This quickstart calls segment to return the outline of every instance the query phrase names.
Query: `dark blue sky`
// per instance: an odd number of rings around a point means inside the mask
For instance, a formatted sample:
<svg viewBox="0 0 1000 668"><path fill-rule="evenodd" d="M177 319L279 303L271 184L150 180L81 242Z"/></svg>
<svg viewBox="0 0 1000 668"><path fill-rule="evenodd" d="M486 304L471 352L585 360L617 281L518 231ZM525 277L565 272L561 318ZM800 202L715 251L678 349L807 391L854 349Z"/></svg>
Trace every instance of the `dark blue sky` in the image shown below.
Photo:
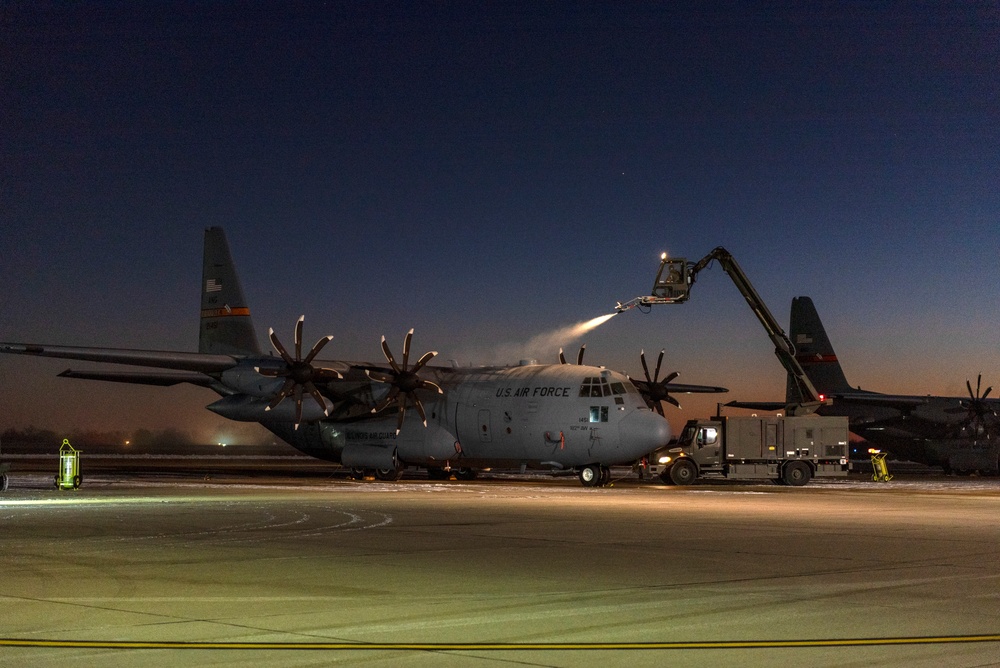
<svg viewBox="0 0 1000 668"><path fill-rule="evenodd" d="M808 293L818 304L852 383L888 391L959 394L977 372L1000 384L997 234L1000 229L1000 14L994 2L688 3L0 3L0 285L0 340L190 350L196 347L202 229L225 226L261 336L272 326L286 338L302 312L308 339L335 334L326 356L378 360L380 334L398 346L407 328L416 327L415 344L464 363L498 361L496 354L546 331L608 312L615 302L648 292L661 250L697 259L719 244L733 252L782 323L792 296ZM637 373L639 349L671 348L668 365L686 381L728 385L743 400L781 397L785 382L767 337L719 268L702 275L690 304L615 318L587 337L589 361ZM213 428L225 423L200 408L212 398L203 390L133 388L51 378L68 364L0 357L0 427L25 425ZM715 402L687 402L685 414L707 413Z"/></svg>

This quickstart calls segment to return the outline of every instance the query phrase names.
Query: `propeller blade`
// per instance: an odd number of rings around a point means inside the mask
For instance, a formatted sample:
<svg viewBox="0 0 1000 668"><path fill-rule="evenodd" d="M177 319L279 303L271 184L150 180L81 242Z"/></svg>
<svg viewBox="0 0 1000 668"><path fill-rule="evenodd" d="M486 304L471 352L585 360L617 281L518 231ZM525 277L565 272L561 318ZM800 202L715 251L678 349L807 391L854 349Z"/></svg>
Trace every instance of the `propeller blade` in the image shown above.
<svg viewBox="0 0 1000 668"><path fill-rule="evenodd" d="M295 390L296 415L295 422L295 429L297 430L299 425L302 421L302 385L296 385Z"/></svg>
<svg viewBox="0 0 1000 668"><path fill-rule="evenodd" d="M415 373L422 369L424 365L436 356L439 353L435 351L429 351L422 356L414 367L411 371L411 373Z"/></svg>
<svg viewBox="0 0 1000 668"><path fill-rule="evenodd" d="M374 407L371 412L374 414L383 410L396 401L397 397L400 393L397 387L393 387L384 399Z"/></svg>
<svg viewBox="0 0 1000 668"><path fill-rule="evenodd" d="M404 423L405 417L405 413L407 401L407 395L405 392L400 398L398 403L399 407L397 423L397 427L396 434L398 436Z"/></svg>
<svg viewBox="0 0 1000 668"><path fill-rule="evenodd" d="M666 350L662 349L661 350L658 357L657 362L654 373L652 382L657 382L661 366L665 351Z"/></svg>
<svg viewBox="0 0 1000 668"><path fill-rule="evenodd" d="M376 371L366 370L365 372L368 377L373 380L383 383L392 383L394 379L394 376Z"/></svg>
<svg viewBox="0 0 1000 668"><path fill-rule="evenodd" d="M326 417L329 413L329 409L323 396L312 382L307 382L304 387L306 391L314 398Z"/></svg>
<svg viewBox="0 0 1000 668"><path fill-rule="evenodd" d="M649 374L648 368L645 359L644 350L641 350L640 357L645 376L647 382L651 383L653 382Z"/></svg>
<svg viewBox="0 0 1000 668"><path fill-rule="evenodd" d="M991 392L993 388L991 386L986 389L986 390L980 398L981 400L985 400Z"/></svg>
<svg viewBox="0 0 1000 668"><path fill-rule="evenodd" d="M343 374L335 369L325 368L314 369L314 377L318 379L329 379L333 378L338 379L343 379Z"/></svg>
<svg viewBox="0 0 1000 668"><path fill-rule="evenodd" d="M427 421L425 412L421 401L416 397L414 397L414 406L415 406L425 428L427 425Z"/></svg>
<svg viewBox="0 0 1000 668"><path fill-rule="evenodd" d="M679 376L679 372L675 371L668 375L661 383L665 386L671 382Z"/></svg>
<svg viewBox="0 0 1000 668"><path fill-rule="evenodd" d="M318 340L307 356L303 361L303 362L309 365L327 343L328 343L334 338L331 334Z"/></svg>
<svg viewBox="0 0 1000 668"><path fill-rule="evenodd" d="M294 361L289 355L274 332L273 328L269 328L269 338L272 344L272 345L284 361L288 364L292 364Z"/></svg>
<svg viewBox="0 0 1000 668"><path fill-rule="evenodd" d="M972 391L971 384L969 380L967 380L967 387L970 397L970 398L975 399L975 396Z"/></svg>
<svg viewBox="0 0 1000 668"><path fill-rule="evenodd" d="M301 360L302 358L302 332L304 320L304 315L300 315L300 318L297 320L294 331L294 341L296 354L294 359Z"/></svg>
<svg viewBox="0 0 1000 668"><path fill-rule="evenodd" d="M565 357L563 348L559 348L559 358L560 364L567 364L566 358Z"/></svg>
<svg viewBox="0 0 1000 668"><path fill-rule="evenodd" d="M291 378L286 379L286 380L276 396L272 400L264 410L268 411L274 408L291 393L292 389L295 385L295 381Z"/></svg>
<svg viewBox="0 0 1000 668"><path fill-rule="evenodd" d="M676 407L681 408L680 404L679 403L676 399L669 395L664 396L664 400Z"/></svg>
<svg viewBox="0 0 1000 668"><path fill-rule="evenodd" d="M432 389L436 390L438 394L444 394L443 389L439 385L432 381L426 380L422 380L420 386L422 388L428 389Z"/></svg>
<svg viewBox="0 0 1000 668"><path fill-rule="evenodd" d="M384 355L395 373L400 373L400 369L395 360L389 347L387 343L384 334L381 341L381 345Z"/></svg>
<svg viewBox="0 0 1000 668"><path fill-rule="evenodd" d="M411 342L414 331L411 327L404 339L403 350L403 358L402 369L405 371L408 367L408 361L410 349Z"/></svg>

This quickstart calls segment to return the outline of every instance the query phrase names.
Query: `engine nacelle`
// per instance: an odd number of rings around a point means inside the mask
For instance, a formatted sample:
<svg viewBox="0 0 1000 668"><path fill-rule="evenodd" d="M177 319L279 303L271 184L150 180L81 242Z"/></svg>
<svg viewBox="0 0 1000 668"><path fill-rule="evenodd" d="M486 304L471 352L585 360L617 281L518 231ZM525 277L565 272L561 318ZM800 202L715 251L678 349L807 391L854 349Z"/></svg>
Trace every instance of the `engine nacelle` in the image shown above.
<svg viewBox="0 0 1000 668"><path fill-rule="evenodd" d="M266 410L270 400L246 395L232 395L223 398L207 406L206 408L225 418L237 421L254 422L266 421L273 422L296 422L296 405L293 398L287 398L271 410ZM311 422L323 419L326 415L312 396L303 397L301 422ZM332 409L333 403L324 398L327 410Z"/></svg>

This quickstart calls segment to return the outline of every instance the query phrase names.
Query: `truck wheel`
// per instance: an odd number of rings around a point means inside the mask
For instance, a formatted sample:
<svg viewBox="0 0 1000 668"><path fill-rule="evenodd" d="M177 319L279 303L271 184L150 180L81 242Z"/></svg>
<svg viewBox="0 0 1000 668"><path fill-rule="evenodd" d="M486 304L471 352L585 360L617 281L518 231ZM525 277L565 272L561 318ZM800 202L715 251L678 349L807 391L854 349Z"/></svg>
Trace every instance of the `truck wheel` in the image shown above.
<svg viewBox="0 0 1000 668"><path fill-rule="evenodd" d="M808 483L812 476L811 468L805 462L797 461L787 463L782 474L782 478L785 484L791 486L802 486Z"/></svg>
<svg viewBox="0 0 1000 668"><path fill-rule="evenodd" d="M696 479L698 474L696 465L690 459L682 458L677 460L669 470L669 475L672 482L677 485L688 485L693 483Z"/></svg>
<svg viewBox="0 0 1000 668"><path fill-rule="evenodd" d="M582 467L579 471L579 478L582 485L586 487L593 487L600 486L603 475L601 466L597 464L593 464Z"/></svg>

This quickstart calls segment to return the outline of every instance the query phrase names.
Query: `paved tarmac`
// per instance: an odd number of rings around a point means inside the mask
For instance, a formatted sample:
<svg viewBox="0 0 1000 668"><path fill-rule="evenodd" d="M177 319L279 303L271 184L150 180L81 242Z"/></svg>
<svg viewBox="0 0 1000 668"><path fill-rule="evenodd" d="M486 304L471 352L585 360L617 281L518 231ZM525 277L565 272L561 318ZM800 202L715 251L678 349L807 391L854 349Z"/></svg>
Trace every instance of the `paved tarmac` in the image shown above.
<svg viewBox="0 0 1000 668"><path fill-rule="evenodd" d="M574 479L500 477L472 483L415 480L398 483L357 482L330 475L169 476L124 473L89 476L77 491L57 492L49 475L22 473L0 497L0 664L37 666L238 665L490 666L508 664L539 666L619 665L1000 666L1000 479L913 478L878 485L860 477L799 488L721 484L673 488L631 478L604 489L584 489Z"/></svg>

